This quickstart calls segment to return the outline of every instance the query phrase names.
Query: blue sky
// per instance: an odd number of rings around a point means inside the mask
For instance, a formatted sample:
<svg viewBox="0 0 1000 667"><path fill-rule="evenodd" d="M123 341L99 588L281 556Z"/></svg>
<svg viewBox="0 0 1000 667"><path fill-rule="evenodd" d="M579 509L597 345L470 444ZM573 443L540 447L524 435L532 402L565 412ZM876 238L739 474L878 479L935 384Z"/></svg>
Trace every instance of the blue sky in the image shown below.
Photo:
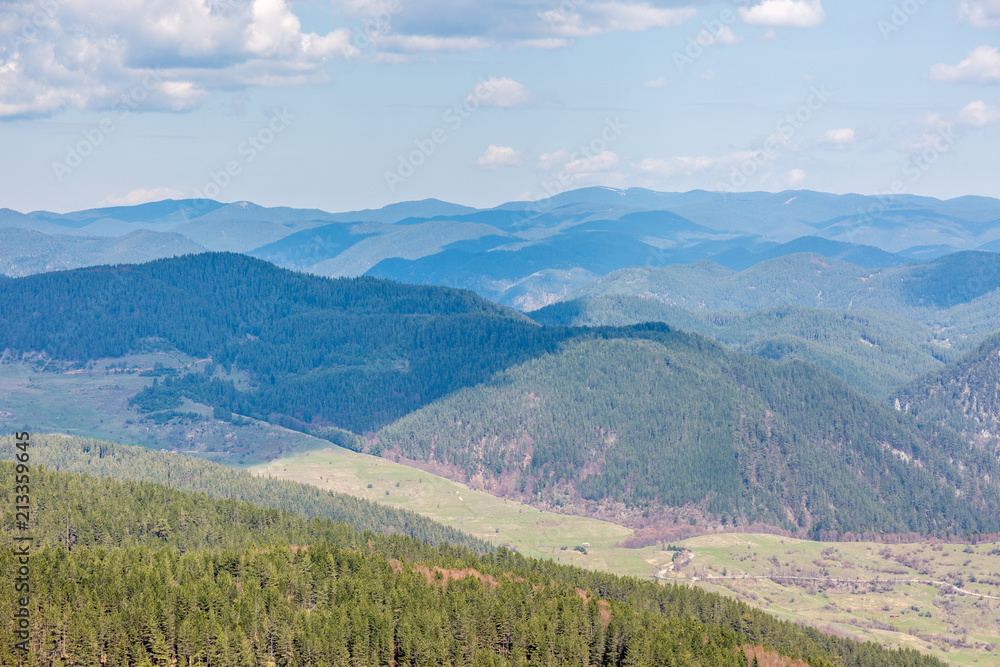
<svg viewBox="0 0 1000 667"><path fill-rule="evenodd" d="M589 185L637 186L669 191L810 189L834 192L907 192L947 198L966 194L1000 196L996 159L1000 146L1000 0L881 0L611 1L289 0L17 0L0 4L0 208L56 211L193 196L345 211L429 196L481 207Z"/></svg>

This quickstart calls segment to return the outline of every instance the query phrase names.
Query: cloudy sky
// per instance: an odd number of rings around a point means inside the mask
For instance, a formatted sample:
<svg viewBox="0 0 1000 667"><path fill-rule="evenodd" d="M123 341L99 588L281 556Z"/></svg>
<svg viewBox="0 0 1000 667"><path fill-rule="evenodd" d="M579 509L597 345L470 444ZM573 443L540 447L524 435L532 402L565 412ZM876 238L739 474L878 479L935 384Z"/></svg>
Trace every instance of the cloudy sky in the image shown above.
<svg viewBox="0 0 1000 667"><path fill-rule="evenodd" d="M482 207L588 185L635 186L671 191L808 189L835 192L907 192L943 197L973 194L1000 196L1000 0L649 0L33 0L0 0L0 208L60 211L189 196L345 211L429 196Z"/></svg>

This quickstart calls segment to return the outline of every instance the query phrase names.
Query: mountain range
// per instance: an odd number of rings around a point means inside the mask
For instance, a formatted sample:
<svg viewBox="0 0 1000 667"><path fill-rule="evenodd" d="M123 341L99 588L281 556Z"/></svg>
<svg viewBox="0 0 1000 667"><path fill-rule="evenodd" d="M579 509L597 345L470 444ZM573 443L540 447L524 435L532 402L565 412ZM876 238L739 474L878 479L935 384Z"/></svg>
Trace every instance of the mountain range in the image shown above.
<svg viewBox="0 0 1000 667"><path fill-rule="evenodd" d="M491 300L526 311L540 308L613 271L638 266L658 267L708 260L738 272L770 259L806 252L868 268L886 268L966 250L995 251L1000 243L1000 200L982 197L962 197L949 200L903 195L890 198L797 191L774 193L666 193L635 188L624 190L600 187L575 190L536 202L513 201L483 210L432 199L394 204L378 209L331 213L315 209L267 208L246 201L227 204L210 200L169 200L127 207L100 208L63 214L41 211L22 213L0 208L0 242L13 249L0 272L15 275L119 261L139 261L208 250L246 253L286 267L331 277L368 275L413 283L468 288ZM98 239L121 239L100 249Z"/></svg>

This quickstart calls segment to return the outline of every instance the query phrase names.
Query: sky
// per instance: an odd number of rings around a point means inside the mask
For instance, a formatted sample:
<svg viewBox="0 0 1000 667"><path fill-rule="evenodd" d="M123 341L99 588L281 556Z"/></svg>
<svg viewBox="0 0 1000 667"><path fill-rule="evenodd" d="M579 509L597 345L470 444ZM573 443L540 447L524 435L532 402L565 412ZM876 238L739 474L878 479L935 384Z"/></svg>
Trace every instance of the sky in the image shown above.
<svg viewBox="0 0 1000 667"><path fill-rule="evenodd" d="M342 211L432 197L478 207L543 197L583 186L642 187L665 191L802 189L870 194L902 192L947 198L971 194L1000 197L1000 0L649 0L301 0L0 0L0 209L58 211L194 197Z"/></svg>

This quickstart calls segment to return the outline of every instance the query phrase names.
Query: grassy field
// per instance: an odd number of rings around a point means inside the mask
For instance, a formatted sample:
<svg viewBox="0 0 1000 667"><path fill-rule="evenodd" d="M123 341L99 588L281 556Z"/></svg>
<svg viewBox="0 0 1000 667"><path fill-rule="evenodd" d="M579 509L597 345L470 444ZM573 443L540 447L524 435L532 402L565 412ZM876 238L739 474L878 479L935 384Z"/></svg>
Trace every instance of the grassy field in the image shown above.
<svg viewBox="0 0 1000 667"><path fill-rule="evenodd" d="M337 447L328 448L283 458L267 464L251 468L254 472L311 484L412 510L497 544L514 546L524 555L551 558L564 563L648 578L659 567L668 562L672 554L656 548L628 549L613 546L633 534L630 529L607 522L588 518L540 511L524 504L498 498L454 481L380 458L353 452Z"/></svg>
<svg viewBox="0 0 1000 667"><path fill-rule="evenodd" d="M766 535L728 534L692 538L679 543L695 557L671 577L688 581L698 577L698 585L745 600L781 617L829 629L844 635L891 645L908 645L959 665L1000 665L1000 600L983 599L948 591L949 587L920 583L894 583L891 579L914 579L952 583L968 591L1000 598L1000 546L996 543L976 545L932 544L820 543ZM851 583L828 584L821 581L789 580L778 583L772 580L712 579L721 576L738 577L744 575L777 575L859 580Z"/></svg>

